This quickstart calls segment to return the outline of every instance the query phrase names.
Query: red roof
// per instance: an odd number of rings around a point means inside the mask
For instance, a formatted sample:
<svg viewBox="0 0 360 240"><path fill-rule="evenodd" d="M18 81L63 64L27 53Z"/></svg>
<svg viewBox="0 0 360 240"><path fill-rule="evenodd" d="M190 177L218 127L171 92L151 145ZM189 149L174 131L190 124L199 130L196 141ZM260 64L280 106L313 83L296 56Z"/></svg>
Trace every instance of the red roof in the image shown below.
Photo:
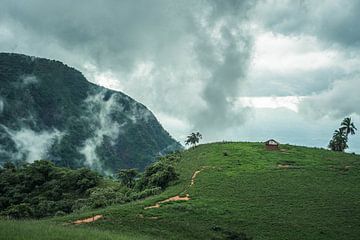
<svg viewBox="0 0 360 240"><path fill-rule="evenodd" d="M265 144L267 145L278 146L279 144L276 140L272 139L270 139L266 141Z"/></svg>

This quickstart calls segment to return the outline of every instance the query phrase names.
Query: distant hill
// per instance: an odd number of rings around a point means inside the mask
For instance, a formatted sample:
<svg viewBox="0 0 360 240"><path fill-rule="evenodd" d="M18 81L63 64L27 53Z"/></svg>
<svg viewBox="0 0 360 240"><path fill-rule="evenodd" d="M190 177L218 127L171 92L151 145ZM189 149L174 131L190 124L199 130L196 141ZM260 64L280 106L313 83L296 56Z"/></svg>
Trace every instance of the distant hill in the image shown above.
<svg viewBox="0 0 360 240"><path fill-rule="evenodd" d="M321 149L281 145L279 151L268 151L262 143L215 143L203 145L184 151L175 166L180 178L159 195L150 197L142 201L116 205L94 211L85 211L71 215L38 221L12 221L0 220L0 234L8 239L89 239L216 239L239 239L243 240L250 239L358 239L360 232L359 224L360 214L360 156ZM77 226L70 224L76 220L91 217L97 215L104 216L94 222ZM43 229L50 229L46 233Z"/></svg>
<svg viewBox="0 0 360 240"><path fill-rule="evenodd" d="M60 166L76 168L87 166L104 173L111 173L120 168L134 167L142 169L153 161L155 157L164 153L182 148L162 127L153 114L143 105L123 93L107 89L88 82L80 72L58 61L10 53L0 53L0 164L8 160L15 162L30 162L40 159L48 159Z"/></svg>

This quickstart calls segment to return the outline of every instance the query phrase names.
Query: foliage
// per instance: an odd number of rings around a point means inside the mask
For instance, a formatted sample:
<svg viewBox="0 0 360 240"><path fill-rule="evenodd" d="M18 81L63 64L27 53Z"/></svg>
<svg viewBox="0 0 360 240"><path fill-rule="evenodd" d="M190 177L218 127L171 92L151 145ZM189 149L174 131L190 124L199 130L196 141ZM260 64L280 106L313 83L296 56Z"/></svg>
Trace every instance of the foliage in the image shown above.
<svg viewBox="0 0 360 240"><path fill-rule="evenodd" d="M135 179L139 173L136 169L132 168L130 169L120 169L118 172L117 177L121 180L122 184L123 184L128 187L131 188L134 186L135 180Z"/></svg>
<svg viewBox="0 0 360 240"><path fill-rule="evenodd" d="M354 135L356 130L357 130L357 129L352 121L350 117L346 117L342 122L341 124L340 131L341 131L346 134L347 137L349 134Z"/></svg>
<svg viewBox="0 0 360 240"><path fill-rule="evenodd" d="M15 218L33 217L37 218L54 215L56 212L61 211L65 213L70 213L76 199L87 197L87 191L92 188L98 185L100 181L99 175L87 169L72 170L64 168L57 167L49 161L42 160L16 168L9 163L5 164L0 173L0 213Z"/></svg>
<svg viewBox="0 0 360 240"><path fill-rule="evenodd" d="M123 183L121 185L116 181L103 178L95 172L85 168L74 170L67 168L56 167L52 162L43 160L21 166L17 168L13 163L6 162L0 170L0 214L13 218L39 218L57 215L62 215L76 211L90 209L95 209L108 206L115 204L122 204L154 195L158 194L166 188L173 180L178 179L173 165L178 162L180 153L174 153L167 156L162 157L147 168L144 174L137 178L138 172L134 169L123 169L119 171L119 177Z"/></svg>
<svg viewBox="0 0 360 240"><path fill-rule="evenodd" d="M198 132L194 133L191 133L187 138L185 142L185 145L190 145L188 144L196 146L197 142L198 144L201 138L202 140L202 135Z"/></svg>
<svg viewBox="0 0 360 240"><path fill-rule="evenodd" d="M146 168L143 174L139 180L138 181L137 185L138 189L143 190L149 188L160 187L158 188L165 189L170 183L170 182L175 180L178 178L178 174L176 173L175 168L174 166L165 161L158 161Z"/></svg>
<svg viewBox="0 0 360 240"><path fill-rule="evenodd" d="M330 141L328 146L331 150L335 151L339 151L341 152L348 148L347 141L348 143L348 136L349 134L354 135L357 129L349 116L343 120L339 129L334 131L333 137Z"/></svg>

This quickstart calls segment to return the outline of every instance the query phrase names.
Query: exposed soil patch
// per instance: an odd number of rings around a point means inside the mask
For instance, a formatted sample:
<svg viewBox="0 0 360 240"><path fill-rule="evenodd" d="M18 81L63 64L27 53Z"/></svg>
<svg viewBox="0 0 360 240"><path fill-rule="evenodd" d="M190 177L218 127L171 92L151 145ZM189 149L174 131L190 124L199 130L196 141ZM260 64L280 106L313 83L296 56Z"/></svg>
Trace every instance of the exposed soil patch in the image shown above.
<svg viewBox="0 0 360 240"><path fill-rule="evenodd" d="M183 197L179 196L179 195L172 197L169 198L162 201L158 202L154 205L143 208L145 209L160 208L160 204L163 203L177 201L187 201L191 199L189 196L189 194L187 194Z"/></svg>
<svg viewBox="0 0 360 240"><path fill-rule="evenodd" d="M301 167L297 166L296 166L288 164L278 164L277 167L279 169L297 169Z"/></svg>
<svg viewBox="0 0 360 240"><path fill-rule="evenodd" d="M98 220L99 219L103 218L103 215L96 215L94 216L89 218L78 220L73 222L73 224L77 224L75 225L81 224L90 223Z"/></svg>
<svg viewBox="0 0 360 240"><path fill-rule="evenodd" d="M143 208L146 209L160 208L160 204L163 203L177 201L188 201L191 199L189 195L189 194L184 195L186 196L181 196L179 195L172 197L169 198L158 202L154 205ZM198 174L206 168L209 166L203 166L201 169L194 172L191 178L191 183L190 181L189 187L193 186L195 183L196 178Z"/></svg>
<svg viewBox="0 0 360 240"><path fill-rule="evenodd" d="M197 175L198 174L203 170L198 170L197 172L196 170L192 176L190 186L193 186L195 182L195 179Z"/></svg>

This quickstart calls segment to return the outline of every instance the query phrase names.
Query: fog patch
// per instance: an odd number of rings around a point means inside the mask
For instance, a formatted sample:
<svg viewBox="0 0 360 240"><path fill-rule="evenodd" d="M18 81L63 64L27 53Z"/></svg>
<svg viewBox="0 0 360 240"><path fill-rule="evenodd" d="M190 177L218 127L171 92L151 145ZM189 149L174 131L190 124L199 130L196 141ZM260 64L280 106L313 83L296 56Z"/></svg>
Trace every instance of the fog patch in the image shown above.
<svg viewBox="0 0 360 240"><path fill-rule="evenodd" d="M23 128L19 130L13 130L6 127L2 125L3 129L7 132L15 144L17 152L12 154L13 159L18 160L25 160L30 163L35 162L33 161L43 159L47 157L47 152L49 148L53 143L57 139L61 139L62 133L56 129L50 131L46 131L36 132L29 128Z"/></svg>
<svg viewBox="0 0 360 240"><path fill-rule="evenodd" d="M4 103L1 97L0 98L0 113L1 115L4 109Z"/></svg>
<svg viewBox="0 0 360 240"><path fill-rule="evenodd" d="M100 161L96 151L98 146L99 148L104 140L105 136L109 138L112 144L114 144L120 133L120 128L127 123L120 124L112 119L111 114L115 111L123 110L122 108L117 102L113 94L109 99L105 100L105 93L103 92L98 94L90 96L85 100L91 120L89 128L93 130L92 137L86 140L83 147L78 151L85 156L86 164L92 168L102 170L102 165Z"/></svg>
<svg viewBox="0 0 360 240"><path fill-rule="evenodd" d="M135 101L131 101L130 106L130 110L125 113L128 119L129 119L135 124L139 121L146 122L146 123L150 121L155 119L154 115L145 107Z"/></svg>
<svg viewBox="0 0 360 240"><path fill-rule="evenodd" d="M36 76L32 75L25 75L21 77L22 85L25 86L33 84L35 84L39 83L39 79Z"/></svg>

